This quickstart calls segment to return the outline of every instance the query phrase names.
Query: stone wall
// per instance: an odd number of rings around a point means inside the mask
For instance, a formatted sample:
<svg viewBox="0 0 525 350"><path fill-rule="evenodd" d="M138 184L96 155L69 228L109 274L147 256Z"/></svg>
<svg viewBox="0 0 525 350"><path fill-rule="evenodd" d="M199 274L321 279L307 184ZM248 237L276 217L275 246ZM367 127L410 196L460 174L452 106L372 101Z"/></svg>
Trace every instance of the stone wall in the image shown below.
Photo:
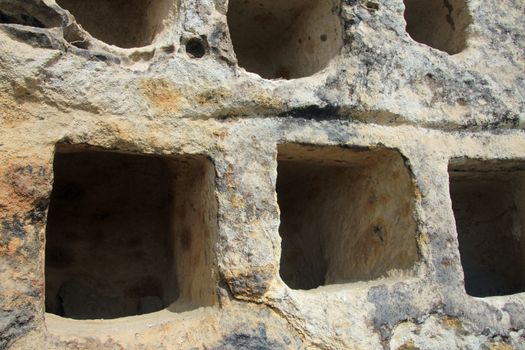
<svg viewBox="0 0 525 350"><path fill-rule="evenodd" d="M525 20L525 4L520 0L320 0L0 0L0 349L525 349Z"/></svg>

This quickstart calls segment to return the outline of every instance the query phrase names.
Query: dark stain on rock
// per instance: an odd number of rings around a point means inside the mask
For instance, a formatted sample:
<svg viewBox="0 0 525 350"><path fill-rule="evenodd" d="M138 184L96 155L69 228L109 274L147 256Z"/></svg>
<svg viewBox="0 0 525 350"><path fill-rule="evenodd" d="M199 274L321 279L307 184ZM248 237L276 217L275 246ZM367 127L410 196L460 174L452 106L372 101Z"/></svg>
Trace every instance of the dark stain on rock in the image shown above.
<svg viewBox="0 0 525 350"><path fill-rule="evenodd" d="M30 165L17 167L7 172L5 177L7 181L12 187L18 197L31 199L34 201L44 200L47 195L48 189L48 179L46 175L46 169L40 166L34 167Z"/></svg>
<svg viewBox="0 0 525 350"><path fill-rule="evenodd" d="M16 217L15 217L11 220L3 220L2 222L2 226L3 230L13 235L21 238L25 237L27 233L26 232L22 221Z"/></svg>
<svg viewBox="0 0 525 350"><path fill-rule="evenodd" d="M3 1L0 5L0 23L16 24L41 28L46 28L59 27L67 23L67 16L52 6L47 5L43 0L27 0L25 1Z"/></svg>
<svg viewBox="0 0 525 350"><path fill-rule="evenodd" d="M22 41L32 46L36 47L52 49L56 49L60 50L65 51L65 45L57 39L46 29L36 27L24 26L0 26L0 30L4 31L8 35L13 39Z"/></svg>
<svg viewBox="0 0 525 350"><path fill-rule="evenodd" d="M339 107L335 106L331 106L321 107L314 105L309 106L298 108L293 109L287 112L285 112L279 115L280 117L284 117L303 118L307 120L329 120L340 119Z"/></svg>
<svg viewBox="0 0 525 350"><path fill-rule="evenodd" d="M34 317L31 313L31 310L26 308L21 308L20 310L8 312L0 310L0 318L3 322L0 322L0 349L7 349L20 337L30 330Z"/></svg>
<svg viewBox="0 0 525 350"><path fill-rule="evenodd" d="M241 295L253 297L257 297L261 296L265 294L269 286L267 281L271 280L271 276L264 273L256 273L246 276L238 276L235 278L228 281L231 290L234 295Z"/></svg>
<svg viewBox="0 0 525 350"><path fill-rule="evenodd" d="M46 212L48 207L49 201L50 200L46 199L37 202L33 209L29 211L27 216L29 219L32 225L35 225L39 223L43 223L46 217Z"/></svg>
<svg viewBox="0 0 525 350"><path fill-rule="evenodd" d="M24 13L14 14L10 14L0 10L0 23L13 24L17 24L35 27L44 28L45 26L37 19L29 14Z"/></svg>
<svg viewBox="0 0 525 350"><path fill-rule="evenodd" d="M390 289L383 285L370 288L367 300L375 305L375 312L373 315L373 321L375 329L378 330L383 340L388 340L391 335L391 331L395 325L401 321L415 319L422 316L424 312L416 308L411 302L417 298L417 291L412 291L410 286L403 283L398 283Z"/></svg>
<svg viewBox="0 0 525 350"><path fill-rule="evenodd" d="M91 60L97 60L103 62L117 64L121 64L121 59L116 56L112 55L108 53L91 51L92 50L78 49L75 47L69 47L67 52L71 52L77 55L85 58ZM86 110L94 111L95 113L99 113L99 108L95 106L90 104L82 105L78 107L82 107Z"/></svg>
<svg viewBox="0 0 525 350"><path fill-rule="evenodd" d="M265 326L263 324L259 324L256 329L253 329L239 332L235 332L223 338L223 340L216 346L211 348L215 350L232 350L236 349L253 350L280 349L285 349L286 347L285 343L281 343L268 338Z"/></svg>

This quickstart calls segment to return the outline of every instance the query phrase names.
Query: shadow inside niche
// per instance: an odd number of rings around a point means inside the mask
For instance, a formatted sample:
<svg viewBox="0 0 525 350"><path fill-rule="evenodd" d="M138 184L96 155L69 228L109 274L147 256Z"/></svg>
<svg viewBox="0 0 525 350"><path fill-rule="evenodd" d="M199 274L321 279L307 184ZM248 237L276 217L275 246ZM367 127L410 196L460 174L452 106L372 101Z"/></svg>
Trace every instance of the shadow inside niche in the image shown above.
<svg viewBox="0 0 525 350"><path fill-rule="evenodd" d="M507 161L497 162L469 160L454 160L449 167L451 197L458 237L461 260L464 273L466 292L470 295L480 297L515 294L525 291L525 165L519 162Z"/></svg>
<svg viewBox="0 0 525 350"><path fill-rule="evenodd" d="M280 271L281 278L292 289L311 289L324 285L373 280L386 275L394 270L409 270L414 266L418 258L414 212L414 189L409 172L400 153L389 149L365 150L334 147L319 147L285 144L278 148L277 192L281 223L279 229L282 239L282 249Z"/></svg>
<svg viewBox="0 0 525 350"><path fill-rule="evenodd" d="M73 319L110 319L154 312L168 307L177 310L213 305L216 300L213 246L216 232L216 201L214 196L215 172L210 162L203 156L179 156L165 157L125 153L75 146L58 146L54 162L54 181L46 227L45 270L46 312Z"/></svg>

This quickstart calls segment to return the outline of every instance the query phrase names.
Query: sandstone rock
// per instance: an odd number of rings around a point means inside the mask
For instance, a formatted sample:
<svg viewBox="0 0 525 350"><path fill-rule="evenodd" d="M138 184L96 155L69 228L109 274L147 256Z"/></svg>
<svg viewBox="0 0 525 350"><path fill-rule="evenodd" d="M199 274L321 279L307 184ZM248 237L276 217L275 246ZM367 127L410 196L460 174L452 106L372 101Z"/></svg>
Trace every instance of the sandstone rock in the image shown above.
<svg viewBox="0 0 525 350"><path fill-rule="evenodd" d="M156 0L0 0L0 349L453 349L525 349L525 8L522 1L470 0L289 0Z"/></svg>

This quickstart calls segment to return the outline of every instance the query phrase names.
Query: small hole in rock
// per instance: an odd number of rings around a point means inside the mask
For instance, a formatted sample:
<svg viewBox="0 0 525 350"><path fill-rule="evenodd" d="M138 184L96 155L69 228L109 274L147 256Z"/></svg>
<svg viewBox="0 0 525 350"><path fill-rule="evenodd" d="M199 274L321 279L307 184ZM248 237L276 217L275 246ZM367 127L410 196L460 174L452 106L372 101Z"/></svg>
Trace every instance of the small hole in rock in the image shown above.
<svg viewBox="0 0 525 350"><path fill-rule="evenodd" d="M414 188L407 168L401 155L397 151L385 149L365 151L334 147L308 148L300 145L286 144L278 148L277 189L278 203L281 211L279 232L282 238L280 276L289 287L296 289L311 289L323 285L361 281L366 281L393 274L395 270L410 270L419 258L416 240L416 223L414 219Z"/></svg>
<svg viewBox="0 0 525 350"><path fill-rule="evenodd" d="M187 42L186 47L186 51L191 57L198 58L202 58L206 53L206 46L203 40L199 38L192 38Z"/></svg>
<svg viewBox="0 0 525 350"><path fill-rule="evenodd" d="M54 182L46 225L45 274L46 312L73 319L110 319L147 313L169 308L177 311L212 305L216 301L213 253L213 241L216 231L216 203L214 195L214 170L210 162L203 156L193 156L186 159L177 156L165 157L103 151L99 149L59 145L54 160Z"/></svg>
<svg viewBox="0 0 525 350"><path fill-rule="evenodd" d="M453 160L449 166L450 192L458 237L460 254L464 275L466 292L470 295L480 297L507 295L525 291L525 163L509 161L485 161L459 159Z"/></svg>
<svg viewBox="0 0 525 350"><path fill-rule="evenodd" d="M406 29L408 33L414 40L450 54L456 54L462 51L466 48L466 30L471 21L471 17L467 6L465 0L404 0L405 8L404 16L407 24Z"/></svg>
<svg viewBox="0 0 525 350"><path fill-rule="evenodd" d="M230 0L228 11L228 24L235 52L240 66L265 78L270 79L285 78L289 79L309 76L325 68L331 59L338 55L343 45L343 30L342 21L339 15L339 8L340 2L336 0L319 1L315 0L293 0L283 1L267 0L260 2L237 0ZM311 40L326 34L326 40ZM285 77L283 71L289 72ZM303 42L301 38L309 39Z"/></svg>

